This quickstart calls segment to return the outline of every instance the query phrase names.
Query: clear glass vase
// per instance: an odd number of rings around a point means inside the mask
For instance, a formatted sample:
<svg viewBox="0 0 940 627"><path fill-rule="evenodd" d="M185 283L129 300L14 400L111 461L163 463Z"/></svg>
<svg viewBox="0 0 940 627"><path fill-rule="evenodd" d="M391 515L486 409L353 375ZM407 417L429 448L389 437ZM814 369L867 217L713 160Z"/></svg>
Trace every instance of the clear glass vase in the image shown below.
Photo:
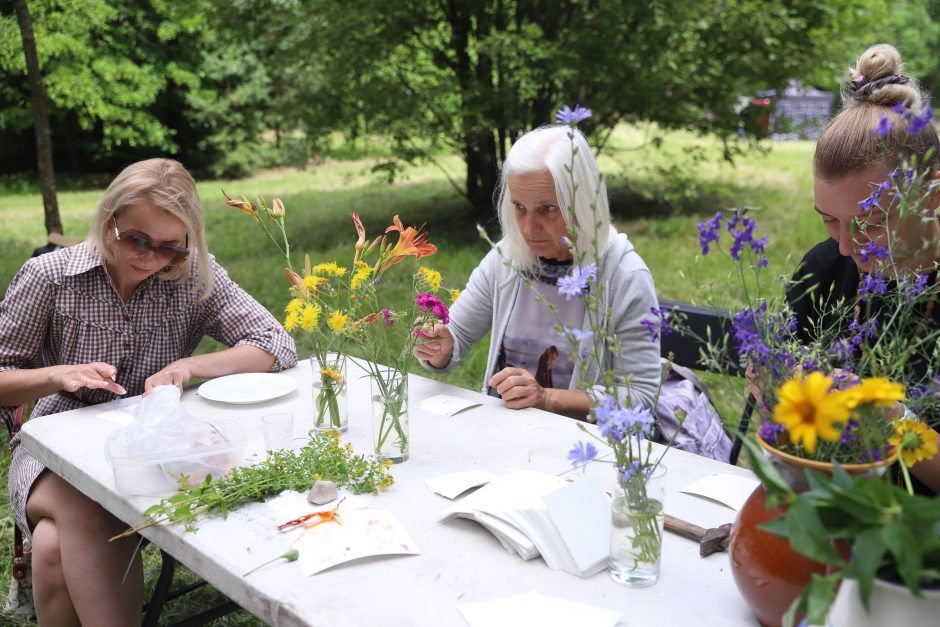
<svg viewBox="0 0 940 627"><path fill-rule="evenodd" d="M311 357L310 361L313 374L314 427L317 432L336 431L345 432L348 428L348 410L346 376L346 358L344 354L329 353L323 361L323 366L316 357Z"/></svg>
<svg viewBox="0 0 940 627"><path fill-rule="evenodd" d="M381 369L372 373L371 386L371 395L374 451L376 456L398 463L409 460L408 374L394 369Z"/></svg>
<svg viewBox="0 0 940 627"><path fill-rule="evenodd" d="M659 579L664 519L664 502L666 478L666 467L660 463L648 477L641 470L625 481L619 472L616 480L617 488L612 502L610 555L608 560L610 577L616 582L631 587L643 587L653 585Z"/></svg>

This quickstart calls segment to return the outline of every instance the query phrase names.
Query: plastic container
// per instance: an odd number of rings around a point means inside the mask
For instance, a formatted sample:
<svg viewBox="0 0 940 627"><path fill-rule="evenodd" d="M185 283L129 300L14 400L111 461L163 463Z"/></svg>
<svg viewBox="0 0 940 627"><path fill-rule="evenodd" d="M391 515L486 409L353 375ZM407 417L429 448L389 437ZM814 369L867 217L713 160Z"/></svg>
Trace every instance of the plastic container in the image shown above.
<svg viewBox="0 0 940 627"><path fill-rule="evenodd" d="M202 419L204 423L210 426L214 442L210 444L192 445L171 450L139 455L122 455L115 452L114 441L118 432L111 433L106 442L105 454L113 469L117 489L123 496L164 495L177 491L180 486L180 479L185 475L190 484L201 483L209 473L214 478L221 478L243 462L246 442L243 431L237 423L215 419Z"/></svg>

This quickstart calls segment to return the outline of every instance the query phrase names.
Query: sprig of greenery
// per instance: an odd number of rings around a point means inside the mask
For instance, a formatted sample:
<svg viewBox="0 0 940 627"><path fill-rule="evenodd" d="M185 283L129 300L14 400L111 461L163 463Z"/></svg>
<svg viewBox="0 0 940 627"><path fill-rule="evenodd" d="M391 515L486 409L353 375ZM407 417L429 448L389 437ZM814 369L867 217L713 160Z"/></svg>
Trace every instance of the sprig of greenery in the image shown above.
<svg viewBox="0 0 940 627"><path fill-rule="evenodd" d="M355 454L350 443L340 444L338 433L328 432L323 434L312 434L309 442L299 451L284 450L272 452L264 461L245 467L234 469L230 475L217 479L207 476L204 481L191 485L185 476L180 478L180 492L153 505L143 513L148 522L112 538L118 539L155 525L183 525L186 531L198 531L196 521L203 517L221 514L224 519L231 510L246 503L258 502L287 490L303 491L309 489L313 482L323 479L330 480L338 487L346 487L355 494L376 494L394 484L389 462Z"/></svg>

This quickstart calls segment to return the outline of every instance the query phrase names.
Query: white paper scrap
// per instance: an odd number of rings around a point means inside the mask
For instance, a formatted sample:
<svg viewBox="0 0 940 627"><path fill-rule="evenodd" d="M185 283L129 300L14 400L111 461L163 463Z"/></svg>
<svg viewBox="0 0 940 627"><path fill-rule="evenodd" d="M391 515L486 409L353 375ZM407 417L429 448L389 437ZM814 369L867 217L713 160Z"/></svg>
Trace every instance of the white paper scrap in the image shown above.
<svg viewBox="0 0 940 627"><path fill-rule="evenodd" d="M482 405L480 402L446 394L439 394L425 399L417 405L421 409L438 415L447 416L452 416L466 409Z"/></svg>
<svg viewBox="0 0 940 627"><path fill-rule="evenodd" d="M487 601L459 603L458 608L467 622L472 627L517 627L521 625L539 625L539 627L570 627L575 624L581 627L614 627L622 615L618 612L546 595L534 591Z"/></svg>
<svg viewBox="0 0 940 627"><path fill-rule="evenodd" d="M753 478L722 473L712 473L688 485L680 490L682 492L714 500L734 510L740 510L748 498L759 485L759 481Z"/></svg>
<svg viewBox="0 0 940 627"><path fill-rule="evenodd" d="M573 482L543 496L549 517L561 536L579 571L586 577L606 568L610 550L611 500L594 478L585 475ZM569 574L579 575L578 571Z"/></svg>
<svg viewBox="0 0 940 627"><path fill-rule="evenodd" d="M447 474L425 480L426 484L431 491L449 499L453 499L472 488L484 485L498 478L498 474L487 471L466 471Z"/></svg>

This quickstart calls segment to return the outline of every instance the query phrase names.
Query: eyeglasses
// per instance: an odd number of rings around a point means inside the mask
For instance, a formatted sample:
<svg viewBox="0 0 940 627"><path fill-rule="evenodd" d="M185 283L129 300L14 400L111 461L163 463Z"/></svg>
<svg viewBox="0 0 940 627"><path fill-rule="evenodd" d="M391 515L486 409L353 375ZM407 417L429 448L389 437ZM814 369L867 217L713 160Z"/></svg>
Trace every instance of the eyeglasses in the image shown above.
<svg viewBox="0 0 940 627"><path fill-rule="evenodd" d="M156 256L168 260L172 258L184 259L189 255L190 251L188 248L166 244L154 244L151 239L145 236L127 231L119 231L115 216L111 216L115 236L115 240L128 249L140 254L151 252Z"/></svg>

